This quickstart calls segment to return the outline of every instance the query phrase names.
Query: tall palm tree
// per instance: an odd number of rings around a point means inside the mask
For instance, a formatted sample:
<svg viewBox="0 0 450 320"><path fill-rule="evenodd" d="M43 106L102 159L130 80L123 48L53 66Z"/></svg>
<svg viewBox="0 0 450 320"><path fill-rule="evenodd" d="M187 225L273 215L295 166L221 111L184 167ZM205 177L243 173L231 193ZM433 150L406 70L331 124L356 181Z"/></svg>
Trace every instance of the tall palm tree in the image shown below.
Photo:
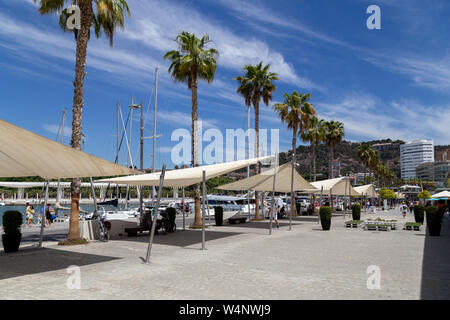
<svg viewBox="0 0 450 320"><path fill-rule="evenodd" d="M282 121L286 123L289 129L292 129L293 133L292 140L292 151L293 149L291 184L291 211L292 215L296 215L295 197L293 187L293 180L296 155L297 134L309 128L311 118L316 114L316 110L309 101L311 97L310 93L304 94L295 91L290 95L286 93L284 95L284 102L275 104L274 109L278 114Z"/></svg>
<svg viewBox="0 0 450 320"><path fill-rule="evenodd" d="M236 92L244 97L246 106L249 107L253 106L255 114L255 157L259 157L259 106L261 98L267 107L269 103L272 100L276 87L273 82L280 79L276 73L269 72L270 64L263 66L261 62L255 66L249 65L244 66L243 70L245 74L243 76L239 76L233 79L239 82L239 86ZM259 209L259 192L255 192L255 219L257 220L261 219ZM256 164L257 173L259 173L259 164Z"/></svg>
<svg viewBox="0 0 450 320"><path fill-rule="evenodd" d="M336 121L333 120L325 122L325 144L329 147L330 151L330 178L334 178L334 170L333 166L334 156L334 150L337 145L341 143L344 136L345 136L343 123Z"/></svg>
<svg viewBox="0 0 450 320"><path fill-rule="evenodd" d="M310 123L309 128L300 132L301 137L303 142L309 142L311 147L312 167L313 177L313 181L316 182L316 150L319 144L325 140L325 130L324 126L325 122L322 118L320 121L317 117L312 117Z"/></svg>
<svg viewBox="0 0 450 320"><path fill-rule="evenodd" d="M197 136L198 132L198 102L197 97L198 79L205 80L209 83L213 81L217 65L216 61L218 57L218 51L210 46L211 41L208 35L205 35L200 39L194 34L184 31L177 35L175 40L178 46L178 50L169 51L164 55L164 59L170 60L171 64L168 70L175 82L180 82L187 83L188 89L191 90L192 100L192 167L198 166L198 140ZM200 210L200 184L195 184L195 215L194 226L201 226L202 222Z"/></svg>
<svg viewBox="0 0 450 320"><path fill-rule="evenodd" d="M73 101L73 110L71 147L76 149L81 150L82 109L84 105L84 83L87 48L88 42L90 38L91 27L94 27L94 32L96 37L100 37L102 30L108 38L112 47L116 27L124 28L124 24L125 14L131 15L126 0L40 0L38 11L42 14L55 14L59 15L59 23L61 28L65 31L69 31L66 26L66 22L69 16L64 6L72 4L80 6L80 29L74 32L76 43L76 55L74 88ZM71 185L71 210L68 240L75 240L80 238L80 233L78 221L79 211L79 203L81 183L81 179L73 179ZM34 0L34 4L38 1Z"/></svg>
<svg viewBox="0 0 450 320"><path fill-rule="evenodd" d="M371 170L372 170L372 163L374 162L376 155L376 150L370 145L366 143L365 143L361 145L360 145L357 150L357 154L358 158L362 161L363 164Z"/></svg>

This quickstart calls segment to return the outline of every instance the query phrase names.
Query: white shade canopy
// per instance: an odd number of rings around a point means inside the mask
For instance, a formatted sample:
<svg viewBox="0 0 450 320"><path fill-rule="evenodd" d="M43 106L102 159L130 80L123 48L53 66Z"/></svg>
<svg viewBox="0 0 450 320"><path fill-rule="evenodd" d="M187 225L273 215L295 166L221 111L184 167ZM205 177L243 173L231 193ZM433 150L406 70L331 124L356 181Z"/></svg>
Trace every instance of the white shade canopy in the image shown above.
<svg viewBox="0 0 450 320"><path fill-rule="evenodd" d="M325 180L315 182L311 182L311 186L312 185L317 188L321 193L321 189L324 195L328 195L349 196L347 195L356 196L360 196L360 193L355 190L351 185L350 179L347 177L340 177L337 178Z"/></svg>
<svg viewBox="0 0 450 320"><path fill-rule="evenodd" d="M37 187L41 188L45 186L47 182L12 182L0 181L0 187L15 188L20 189L33 188L37 188ZM72 182L59 182L53 181L55 182L49 182L49 188L70 188ZM117 187L115 186L122 187L126 187L126 185L111 184L105 183L93 183L92 185L96 188ZM80 187L91 187L91 183L86 182L82 182Z"/></svg>
<svg viewBox="0 0 450 320"><path fill-rule="evenodd" d="M440 192L436 194L432 195L432 198L450 198L450 191L443 191L441 192Z"/></svg>
<svg viewBox="0 0 450 320"><path fill-rule="evenodd" d="M369 185L366 185L354 187L355 190L363 196L370 198L374 198L378 197L378 194L372 184L367 184Z"/></svg>
<svg viewBox="0 0 450 320"><path fill-rule="evenodd" d="M202 182L203 171L206 171L206 179L213 178L263 161L268 161L274 156L263 157L236 161L190 168L180 169L168 171L165 173L164 180L164 187L182 187L191 185ZM154 173L137 175L115 178L98 180L97 182L107 182L132 185L149 186L159 186L161 172L156 172Z"/></svg>
<svg viewBox="0 0 450 320"><path fill-rule="evenodd" d="M12 177L39 176L45 179L74 178L108 176L132 174L137 172L127 168L69 147L38 135L9 123L0 119L0 177Z"/></svg>
<svg viewBox="0 0 450 320"><path fill-rule="evenodd" d="M239 191L243 190L264 191L268 192L273 190L273 180L275 171L275 167L260 174L241 180L218 187L218 189ZM277 174L275 184L275 191L286 193L291 191L292 163L287 163L277 168ZM310 191L314 192L318 190L309 183L294 169L294 191Z"/></svg>

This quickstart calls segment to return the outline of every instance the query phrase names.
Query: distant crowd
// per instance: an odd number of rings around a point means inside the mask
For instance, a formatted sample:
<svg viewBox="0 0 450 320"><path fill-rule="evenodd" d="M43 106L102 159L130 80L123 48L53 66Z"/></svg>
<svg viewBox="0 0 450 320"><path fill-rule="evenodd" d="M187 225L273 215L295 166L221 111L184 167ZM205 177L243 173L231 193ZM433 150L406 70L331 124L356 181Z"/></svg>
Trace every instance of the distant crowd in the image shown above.
<svg viewBox="0 0 450 320"><path fill-rule="evenodd" d="M42 218L45 216L45 223L45 227L49 227L54 221L56 219L56 215L54 210L49 203L45 208L45 202L41 202L41 206L39 212L39 214L37 214L34 208L34 206L27 202L26 205L25 213L23 214L24 218L24 224L25 226L29 226L39 224L43 223L42 222ZM45 215L44 214L44 207L45 209Z"/></svg>

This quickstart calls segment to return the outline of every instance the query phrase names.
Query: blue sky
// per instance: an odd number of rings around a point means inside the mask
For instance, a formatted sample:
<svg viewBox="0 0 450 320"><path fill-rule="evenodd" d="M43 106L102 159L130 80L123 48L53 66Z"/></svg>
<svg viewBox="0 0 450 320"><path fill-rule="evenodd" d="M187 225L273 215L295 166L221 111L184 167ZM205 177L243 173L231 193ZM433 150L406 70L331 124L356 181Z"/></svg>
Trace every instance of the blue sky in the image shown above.
<svg viewBox="0 0 450 320"><path fill-rule="evenodd" d="M273 102L281 102L283 93L295 90L312 93L312 100L321 118L338 120L344 122L347 140L362 141L387 138L409 140L420 138L434 139L436 144L450 144L450 45L449 2L410 0L383 1L348 0L334 1L202 0L194 1L128 0L132 16L126 20L126 30L117 32L114 47L110 48L105 38L91 38L88 47L87 72L85 83L85 106L83 112L83 130L87 137L85 151L110 160L114 160L115 148L116 104L119 100L125 115L132 96L147 107L153 89L154 67L160 68L158 130L164 136L158 140L157 167L164 162L171 168L170 150L176 143L170 141L171 132L177 128L190 128L191 98L186 85L173 83L167 71L169 63L161 58L165 52L176 48L174 38L183 30L202 35L208 32L220 54L215 80L212 86L202 82L199 87L199 115L207 128L216 127L223 131L227 128L247 128L247 110L241 97L236 94L236 83L231 79L240 74L243 66L261 61L271 64L271 69L280 76ZM47 137L54 139L63 108L68 110L66 133L70 134L73 89L75 45L73 35L59 30L56 16L40 16L32 0L0 0L0 107L2 119ZM291 134L277 118L270 107L262 107L260 128L280 128L280 147L283 152L290 148ZM366 9L371 3L381 6L381 30L368 30L366 26ZM151 166L151 141L146 141L145 167ZM151 114L144 134L152 135ZM133 138L138 137L138 122L133 122ZM133 139L132 153L136 153L137 139ZM127 160L124 151L120 158L121 164Z"/></svg>

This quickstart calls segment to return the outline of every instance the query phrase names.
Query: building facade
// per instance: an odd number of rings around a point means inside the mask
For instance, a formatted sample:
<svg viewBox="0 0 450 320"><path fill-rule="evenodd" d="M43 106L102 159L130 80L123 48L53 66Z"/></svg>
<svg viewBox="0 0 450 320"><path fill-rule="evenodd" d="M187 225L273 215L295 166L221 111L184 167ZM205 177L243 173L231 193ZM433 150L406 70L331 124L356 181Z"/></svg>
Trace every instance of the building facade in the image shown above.
<svg viewBox="0 0 450 320"><path fill-rule="evenodd" d="M416 170L419 165L423 163L434 162L434 142L431 140L416 140L400 145L400 156L401 178L406 180L410 179L417 178Z"/></svg>
<svg viewBox="0 0 450 320"><path fill-rule="evenodd" d="M422 163L417 167L416 172L417 178L426 181L433 181L437 183L437 187L446 187L448 184L448 179L450 179L450 160L446 161L438 161L430 163Z"/></svg>

